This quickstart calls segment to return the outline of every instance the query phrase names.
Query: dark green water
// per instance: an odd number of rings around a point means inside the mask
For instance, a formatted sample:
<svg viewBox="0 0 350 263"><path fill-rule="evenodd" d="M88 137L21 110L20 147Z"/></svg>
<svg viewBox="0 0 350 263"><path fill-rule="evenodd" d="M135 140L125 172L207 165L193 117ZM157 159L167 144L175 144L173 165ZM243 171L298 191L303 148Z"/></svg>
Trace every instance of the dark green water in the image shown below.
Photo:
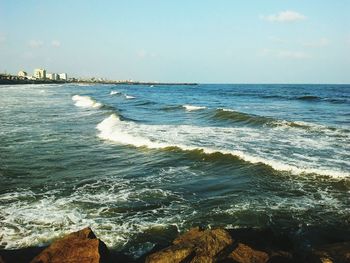
<svg viewBox="0 0 350 263"><path fill-rule="evenodd" d="M0 245L9 249L44 244L63 234L89 225L109 246L138 255L155 245L151 237L154 233L165 240L176 233L198 225L206 227L269 227L302 233L305 227L314 226L328 230L341 229L350 232L350 85L234 85L162 86L123 86L101 85L83 86L67 84L61 85L0 86Z"/></svg>

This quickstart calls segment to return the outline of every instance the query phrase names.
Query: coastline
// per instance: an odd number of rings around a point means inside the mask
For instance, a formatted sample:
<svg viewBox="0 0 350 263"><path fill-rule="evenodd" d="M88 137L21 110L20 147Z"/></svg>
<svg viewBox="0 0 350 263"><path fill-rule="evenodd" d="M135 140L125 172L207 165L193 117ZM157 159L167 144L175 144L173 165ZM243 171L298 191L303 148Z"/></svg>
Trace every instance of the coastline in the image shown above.
<svg viewBox="0 0 350 263"><path fill-rule="evenodd" d="M276 232L269 228L260 229L256 228L248 228L226 229L219 228L209 229L192 228L184 233L176 235L175 239L155 244L151 250L136 258L128 255L127 251L118 251L114 249L110 249L94 234L93 229L87 228L68 234L53 241L50 245L39 247L32 247L10 250L0 249L0 263L22 263L77 262L102 262L106 263L119 262L142 263L191 262L264 263L268 262L303 263L317 263L321 262L334 263L350 263L350 237L345 233L326 233L319 230L310 230L314 236L303 240L291 236L286 232ZM312 237L316 239L311 242Z"/></svg>
<svg viewBox="0 0 350 263"><path fill-rule="evenodd" d="M198 83L188 83L184 82L180 83L160 82L150 82L128 81L118 81L98 80L94 81L86 80L66 80L68 81L59 80L41 79L43 80L15 79L4 79L0 78L0 85L10 85L33 84L64 84L68 83L81 84L102 84L125 85L137 85L160 86L171 86L175 85L194 86L198 85Z"/></svg>

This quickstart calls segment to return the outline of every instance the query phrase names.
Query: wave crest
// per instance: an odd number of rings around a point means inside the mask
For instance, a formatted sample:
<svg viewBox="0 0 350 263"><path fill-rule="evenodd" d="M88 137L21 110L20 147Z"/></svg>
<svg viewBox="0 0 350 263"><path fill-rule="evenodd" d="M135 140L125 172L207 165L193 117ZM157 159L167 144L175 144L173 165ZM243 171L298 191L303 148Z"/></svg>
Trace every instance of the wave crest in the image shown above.
<svg viewBox="0 0 350 263"><path fill-rule="evenodd" d="M201 106L187 105L183 105L182 107L184 108L188 111L194 111L206 109L206 108L205 106Z"/></svg>
<svg viewBox="0 0 350 263"><path fill-rule="evenodd" d="M98 102L97 102L90 97L88 96L74 95L72 98L73 101L75 101L75 106L85 108L93 108L98 109L102 107L104 105Z"/></svg>
<svg viewBox="0 0 350 263"><path fill-rule="evenodd" d="M289 172L295 174L316 174L337 177L346 177L350 176L346 172L339 170L333 170L326 166L319 165L310 165L310 161L302 161L305 156L302 156L299 161L294 159L287 159L277 153L271 156L263 149L260 150L256 149L250 152L251 143L248 137L253 136L262 136L248 129L243 131L242 128L237 128L202 127L183 125L179 126L163 125L149 125L139 124L132 122L123 121L116 114L112 114L97 125L97 129L101 132L97 135L102 139L107 140L126 145L130 145L136 147L145 147L154 149L190 151L197 154L213 155L218 153L232 156L246 162L253 164L261 164L269 166L275 170ZM204 134L209 134L213 140L209 142L200 141ZM275 152L285 151L283 144L279 145L275 145ZM233 133L237 137L231 142ZM310 141L310 145L313 145L314 141Z"/></svg>

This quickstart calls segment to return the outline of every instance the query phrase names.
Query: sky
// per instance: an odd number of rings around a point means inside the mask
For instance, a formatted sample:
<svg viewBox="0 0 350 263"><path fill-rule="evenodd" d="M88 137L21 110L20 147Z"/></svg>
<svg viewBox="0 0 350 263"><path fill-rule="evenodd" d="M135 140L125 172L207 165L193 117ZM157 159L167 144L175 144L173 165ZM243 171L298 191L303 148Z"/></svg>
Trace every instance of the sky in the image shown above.
<svg viewBox="0 0 350 263"><path fill-rule="evenodd" d="M0 71L15 74L20 70L24 70L31 74L35 68L44 68L49 72L66 72L73 77L99 77L116 80L126 80L174 82L219 83L350 83L350 0L141 0L12 0L0 0Z"/></svg>

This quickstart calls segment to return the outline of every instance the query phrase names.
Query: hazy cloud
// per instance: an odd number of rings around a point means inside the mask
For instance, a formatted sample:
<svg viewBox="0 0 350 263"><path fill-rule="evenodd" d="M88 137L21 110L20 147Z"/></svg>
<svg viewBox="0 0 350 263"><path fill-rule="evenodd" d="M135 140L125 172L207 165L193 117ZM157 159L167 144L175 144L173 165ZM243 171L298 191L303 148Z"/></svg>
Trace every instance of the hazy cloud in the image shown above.
<svg viewBox="0 0 350 263"><path fill-rule="evenodd" d="M61 42L57 40L52 40L51 45L52 46L57 48L61 46Z"/></svg>
<svg viewBox="0 0 350 263"><path fill-rule="evenodd" d="M141 58L142 59L146 57L147 56L147 52L144 50L139 50L137 53L137 57Z"/></svg>
<svg viewBox="0 0 350 263"><path fill-rule="evenodd" d="M329 45L330 43L330 41L326 38L322 38L320 39L315 41L305 42L304 41L303 46L310 47L324 47Z"/></svg>
<svg viewBox="0 0 350 263"><path fill-rule="evenodd" d="M346 42L349 46L350 44L350 38L349 36L346 40Z"/></svg>
<svg viewBox="0 0 350 263"><path fill-rule="evenodd" d="M259 56L268 57L278 58L289 59L305 59L310 58L310 54L309 56L307 53L300 51L283 50L267 49L263 49L259 52Z"/></svg>
<svg viewBox="0 0 350 263"><path fill-rule="evenodd" d="M300 59L305 59L310 57L307 53L300 51L294 51L282 50L284 51L279 51L277 55L279 56L277 57L283 58Z"/></svg>
<svg viewBox="0 0 350 263"><path fill-rule="evenodd" d="M276 43L286 43L287 41L281 38L275 36L272 36L268 37L269 40Z"/></svg>
<svg viewBox="0 0 350 263"><path fill-rule="evenodd" d="M306 18L307 17L302 14L294 11L286 10L287 11L283 11L277 14L273 14L266 16L259 16L263 19L270 22L278 22L282 23L287 22L293 22L300 21L306 19Z"/></svg>
<svg viewBox="0 0 350 263"><path fill-rule="evenodd" d="M45 44L40 40L30 40L29 43L28 43L31 48L38 48L43 46Z"/></svg>
<svg viewBox="0 0 350 263"><path fill-rule="evenodd" d="M153 52L149 52L143 49L141 49L137 51L136 56L140 59L149 58L153 58L157 57L157 54Z"/></svg>
<svg viewBox="0 0 350 263"><path fill-rule="evenodd" d="M1 33L0 34L0 44L5 43L7 39L5 35Z"/></svg>

